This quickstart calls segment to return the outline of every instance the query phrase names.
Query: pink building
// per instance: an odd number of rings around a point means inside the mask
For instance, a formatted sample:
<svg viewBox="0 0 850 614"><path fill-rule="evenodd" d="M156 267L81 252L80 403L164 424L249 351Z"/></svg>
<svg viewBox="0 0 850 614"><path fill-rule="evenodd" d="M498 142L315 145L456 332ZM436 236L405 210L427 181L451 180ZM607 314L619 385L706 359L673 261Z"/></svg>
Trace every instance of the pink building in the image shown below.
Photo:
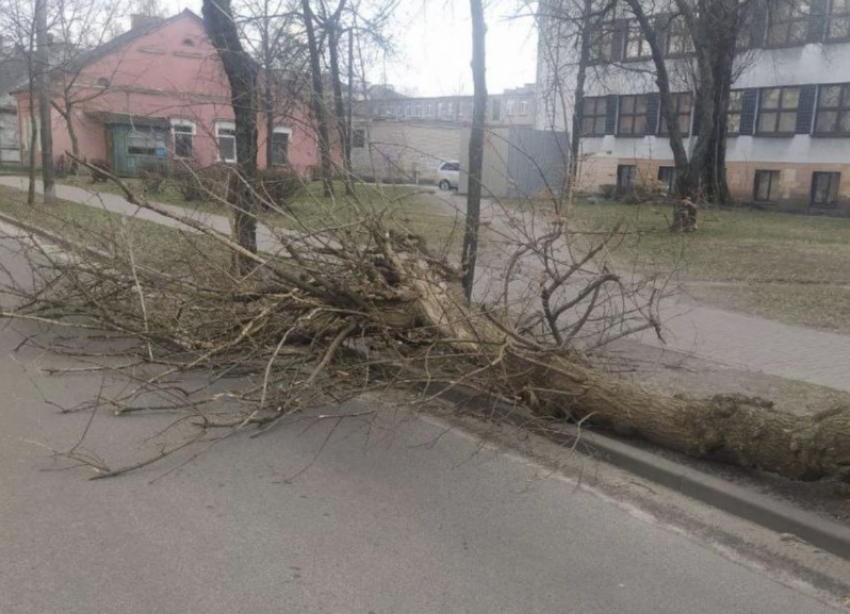
<svg viewBox="0 0 850 614"><path fill-rule="evenodd" d="M130 177L149 164L192 158L204 166L220 161L236 162L236 155L233 116L227 79L216 51L206 36L201 18L187 9L177 16L164 20L134 18L133 28L80 58L74 70L52 77L57 105L62 106L65 95L75 102L71 116L72 130L59 112L54 108L52 118L55 157L72 151L72 131L79 142L79 152L89 160L107 160L118 174ZM272 136L266 134L264 116L257 118L260 128L259 165L266 168L266 139L272 138L275 152L271 165L290 165L302 175L309 175L318 164L316 134L305 105L297 102L279 110ZM20 90L15 93L23 145L28 148L31 133L28 92Z"/></svg>

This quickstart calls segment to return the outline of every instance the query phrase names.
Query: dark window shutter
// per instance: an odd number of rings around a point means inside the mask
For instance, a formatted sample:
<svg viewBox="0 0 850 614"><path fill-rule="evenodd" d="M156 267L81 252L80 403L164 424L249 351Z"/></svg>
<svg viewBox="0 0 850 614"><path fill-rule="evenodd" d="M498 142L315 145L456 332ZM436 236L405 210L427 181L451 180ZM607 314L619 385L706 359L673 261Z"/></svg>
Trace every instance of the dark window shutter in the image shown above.
<svg viewBox="0 0 850 614"><path fill-rule="evenodd" d="M657 44L663 56L667 56L666 49L667 33L672 17L671 15L663 14L655 18L653 26L655 31Z"/></svg>
<svg viewBox="0 0 850 614"><path fill-rule="evenodd" d="M614 20L613 29L612 54L611 62L620 62L624 59L627 33L629 21L625 19Z"/></svg>
<svg viewBox="0 0 850 614"><path fill-rule="evenodd" d="M817 43L824 40L827 22L828 0L811 0L811 15L809 21L808 42L813 43Z"/></svg>
<svg viewBox="0 0 850 614"><path fill-rule="evenodd" d="M742 105L742 111L739 134L744 135L754 135L758 96L758 89L748 89L744 91Z"/></svg>
<svg viewBox="0 0 850 614"><path fill-rule="evenodd" d="M801 87L798 108L797 117L796 134L810 134L812 129L812 124L814 112L817 88L815 85L806 85Z"/></svg>
<svg viewBox="0 0 850 614"><path fill-rule="evenodd" d="M767 33L769 25L769 17L768 13L767 0L756 0L747 8L750 12L751 46L754 48L761 48L765 46L767 38Z"/></svg>
<svg viewBox="0 0 850 614"><path fill-rule="evenodd" d="M607 97L606 112L606 134L611 135L616 134L617 123L618 97L615 95L611 95Z"/></svg>
<svg viewBox="0 0 850 614"><path fill-rule="evenodd" d="M647 118L646 135L654 135L658 134L659 121L663 121L663 119L659 120L660 100L660 94L652 94L648 96L647 105Z"/></svg>

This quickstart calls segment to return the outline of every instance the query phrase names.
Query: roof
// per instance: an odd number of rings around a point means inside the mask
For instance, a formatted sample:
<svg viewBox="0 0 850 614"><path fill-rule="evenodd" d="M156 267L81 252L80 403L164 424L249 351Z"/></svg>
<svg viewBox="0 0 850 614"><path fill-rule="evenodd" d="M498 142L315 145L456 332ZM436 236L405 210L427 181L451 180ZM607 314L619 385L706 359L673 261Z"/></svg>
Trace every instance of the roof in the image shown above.
<svg viewBox="0 0 850 614"><path fill-rule="evenodd" d="M73 63L75 69L80 69L105 57L129 44L139 38L164 27L184 17L190 17L203 24L202 18L189 9L185 9L180 13L174 16L151 23L143 27L133 28L121 34L101 45L79 56Z"/></svg>
<svg viewBox="0 0 850 614"><path fill-rule="evenodd" d="M26 57L20 52L14 52L4 57L0 55L0 104L2 103L2 99L21 84L27 78L28 69Z"/></svg>

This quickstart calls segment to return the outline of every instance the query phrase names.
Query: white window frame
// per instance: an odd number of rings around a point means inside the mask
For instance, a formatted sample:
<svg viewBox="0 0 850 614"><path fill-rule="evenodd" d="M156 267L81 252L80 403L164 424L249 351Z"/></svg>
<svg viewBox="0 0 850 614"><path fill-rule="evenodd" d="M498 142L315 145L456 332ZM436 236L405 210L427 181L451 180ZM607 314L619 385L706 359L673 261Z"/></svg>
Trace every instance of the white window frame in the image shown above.
<svg viewBox="0 0 850 614"><path fill-rule="evenodd" d="M215 122L215 131L217 151L217 157L218 161L222 161L228 163L234 163L238 162L238 156L236 144L236 137L235 132L236 126L234 121L219 120ZM226 138L232 138L234 144L233 148L234 156L232 159L222 158L222 153L220 143L220 139L223 136ZM222 129L235 131L233 135L224 135L220 134Z"/></svg>
<svg viewBox="0 0 850 614"><path fill-rule="evenodd" d="M529 104L527 100L522 100L521 102L520 100L519 115L522 116L527 116L528 112Z"/></svg>
<svg viewBox="0 0 850 614"><path fill-rule="evenodd" d="M291 147L292 143L292 136L293 132L292 128L288 126L281 125L273 128L272 134L285 134L288 136L287 145L287 149L286 156L287 160L286 164L274 164L271 159L266 162L269 167L276 166L284 166L289 163L289 151Z"/></svg>
<svg viewBox="0 0 850 614"><path fill-rule="evenodd" d="M197 134L197 125L194 121L182 118L173 118L170 120L172 136L174 140L174 157L182 159L189 159L177 155L176 136L178 132L175 131L175 127L186 128L190 128L191 132L180 132L179 134L191 134L192 140L192 157L194 157L195 151L195 138Z"/></svg>
<svg viewBox="0 0 850 614"><path fill-rule="evenodd" d="M515 101L509 99L506 103L506 115L510 117L515 115Z"/></svg>

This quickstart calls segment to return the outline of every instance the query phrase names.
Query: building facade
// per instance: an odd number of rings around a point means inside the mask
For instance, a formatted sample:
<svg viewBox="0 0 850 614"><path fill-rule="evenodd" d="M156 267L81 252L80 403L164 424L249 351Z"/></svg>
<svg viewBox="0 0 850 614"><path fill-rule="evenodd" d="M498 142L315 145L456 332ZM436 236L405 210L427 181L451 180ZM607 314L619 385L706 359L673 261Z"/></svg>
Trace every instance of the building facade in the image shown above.
<svg viewBox="0 0 850 614"><path fill-rule="evenodd" d="M0 39L0 164L19 164L21 160L21 149L17 105L11 91L25 79L28 73L26 56L12 45L6 45Z"/></svg>
<svg viewBox="0 0 850 614"><path fill-rule="evenodd" d="M228 82L218 54L206 36L201 19L189 10L166 20L137 20L129 31L79 58L73 73L73 87L67 87L67 74L57 70L52 79L57 105L62 106L64 96L75 99L70 118L72 130L64 117L54 108L52 115L54 158L73 150L72 140L76 139L80 154L89 160L108 161L116 173L123 176L134 176L147 166L191 159L203 166L219 162L236 162L236 135ZM303 104L290 104L278 115L272 134L267 134L262 113L257 121L260 127L258 161L260 167L286 165L307 176L318 166L318 147L311 119ZM28 89L22 88L14 92L23 150L26 156L31 130ZM266 144L269 138L273 144L272 160L267 160Z"/></svg>
<svg viewBox="0 0 850 614"><path fill-rule="evenodd" d="M412 97L394 96L385 93L381 96L358 102L355 107L356 114L361 117L390 117L398 119L467 123L472 122L473 96ZM505 90L502 94L488 96L487 122L491 126L533 126L535 122L537 103L536 84L527 84L518 88Z"/></svg>
<svg viewBox="0 0 850 614"><path fill-rule="evenodd" d="M429 121L413 118L408 120L394 117L370 117L356 119L352 143L352 169L355 175L362 180L388 183L433 184L438 183L438 168L444 162L458 161L464 124L450 121Z"/></svg>
<svg viewBox="0 0 850 614"><path fill-rule="evenodd" d="M850 212L850 3L840 0L756 0L741 31L729 112L726 168L730 189L737 200L779 210L809 210ZM595 30L584 103L579 113L582 136L579 185L586 190L629 190L641 182L672 184L675 174L672 152L661 113L650 49L634 17L621 5ZM694 122L695 97L692 86L693 43L672 3L663 10L656 10L652 17L660 34L674 93L675 113L688 150L693 146L700 129ZM552 22L542 25L538 71L541 88L539 123L571 127L576 67L563 59L569 34Z"/></svg>

